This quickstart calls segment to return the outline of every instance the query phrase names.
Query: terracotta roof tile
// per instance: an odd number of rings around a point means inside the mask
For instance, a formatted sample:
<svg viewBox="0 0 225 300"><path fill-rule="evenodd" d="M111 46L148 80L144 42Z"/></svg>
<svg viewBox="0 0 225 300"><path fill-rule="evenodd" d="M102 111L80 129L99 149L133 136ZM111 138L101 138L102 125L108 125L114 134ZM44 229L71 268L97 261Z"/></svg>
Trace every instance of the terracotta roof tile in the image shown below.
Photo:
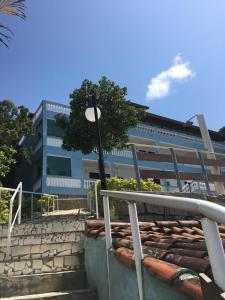
<svg viewBox="0 0 225 300"><path fill-rule="evenodd" d="M211 269L203 233L200 222L195 220L183 220L181 221L166 221L144 222L139 223L141 239L143 248L143 252L145 256L143 263L151 274L161 280L168 283L190 299L202 300L203 299L198 273L205 273L210 277L212 277ZM112 227L113 246L115 249L115 255L118 260L130 268L134 268L133 251L133 244L130 223L112 223ZM94 238L104 235L104 225L103 221L87 221L87 235ZM222 238L225 238L225 226L220 225L219 230ZM225 248L225 241L222 240L224 248ZM182 277L182 274L190 275Z"/></svg>
<svg viewBox="0 0 225 300"><path fill-rule="evenodd" d="M116 257L118 260L119 261L125 265L129 268L133 268L132 269L136 266L135 265L133 258L133 254L134 255L133 251L130 250L126 248L121 248L123 247L119 248L118 248L115 253Z"/></svg>
<svg viewBox="0 0 225 300"><path fill-rule="evenodd" d="M187 299L203 300L203 295L202 291L198 277L193 275L189 270L181 268L172 264L166 263L162 261L152 258L149 257L145 258L143 263L146 266L149 273L160 280L169 284L173 288L177 290L183 294L189 298ZM183 280L182 276L183 276L187 279Z"/></svg>

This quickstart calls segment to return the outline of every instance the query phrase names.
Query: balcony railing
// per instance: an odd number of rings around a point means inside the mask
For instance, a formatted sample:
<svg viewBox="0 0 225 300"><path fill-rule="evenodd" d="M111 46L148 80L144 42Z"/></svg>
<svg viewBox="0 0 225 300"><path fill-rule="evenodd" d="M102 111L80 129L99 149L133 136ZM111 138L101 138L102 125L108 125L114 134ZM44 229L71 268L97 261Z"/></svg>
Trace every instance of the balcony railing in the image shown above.
<svg viewBox="0 0 225 300"><path fill-rule="evenodd" d="M84 189L88 189L89 190L94 184L95 186L95 184L97 180L85 179L84 180Z"/></svg>
<svg viewBox="0 0 225 300"><path fill-rule="evenodd" d="M53 137L47 137L47 146L60 147L62 146L63 140L61 138Z"/></svg>
<svg viewBox="0 0 225 300"><path fill-rule="evenodd" d="M46 180L46 185L50 187L54 187L69 188L81 188L81 180L79 179L68 178L58 177L52 177L48 176Z"/></svg>
<svg viewBox="0 0 225 300"><path fill-rule="evenodd" d="M55 104L49 103L47 103L46 108L48 111L52 111L53 112L65 114L69 115L71 111L69 107L67 107Z"/></svg>
<svg viewBox="0 0 225 300"><path fill-rule="evenodd" d="M128 150L121 150L113 149L111 152L112 155L117 156L129 158L132 158L132 151Z"/></svg>

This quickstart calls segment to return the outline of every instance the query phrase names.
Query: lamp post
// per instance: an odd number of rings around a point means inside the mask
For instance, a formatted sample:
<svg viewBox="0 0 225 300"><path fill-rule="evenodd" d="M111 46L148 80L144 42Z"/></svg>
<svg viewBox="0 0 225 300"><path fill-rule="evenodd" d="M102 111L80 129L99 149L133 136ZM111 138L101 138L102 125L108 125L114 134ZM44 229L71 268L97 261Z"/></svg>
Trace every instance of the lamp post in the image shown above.
<svg viewBox="0 0 225 300"><path fill-rule="evenodd" d="M99 119L101 115L101 112L99 108L97 107L96 102L96 92L94 91L91 96L88 100L88 106L85 112L85 115L88 121L93 122L95 122L96 128L96 132L98 145L99 163L99 169L101 184L101 188L102 190L106 190L107 188L106 178L104 164L104 158L103 153L102 142L99 124Z"/></svg>
<svg viewBox="0 0 225 300"><path fill-rule="evenodd" d="M196 117L198 122L204 146L208 152L206 156L210 159L216 159L216 158L213 146L208 130L204 116L205 115L200 114L196 114L187 121L186 123L190 122L194 117ZM225 192L224 184L221 182L215 182L215 189L218 194L224 194ZM220 175L220 171L219 167L215 167L213 166L209 169L211 169L212 174L219 175Z"/></svg>

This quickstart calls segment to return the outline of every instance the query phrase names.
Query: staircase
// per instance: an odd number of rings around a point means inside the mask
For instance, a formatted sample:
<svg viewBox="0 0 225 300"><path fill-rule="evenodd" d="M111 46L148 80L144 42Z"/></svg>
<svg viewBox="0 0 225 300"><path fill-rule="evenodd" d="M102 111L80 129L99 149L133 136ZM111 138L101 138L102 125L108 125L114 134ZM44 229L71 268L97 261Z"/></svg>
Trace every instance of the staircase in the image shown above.
<svg viewBox="0 0 225 300"><path fill-rule="evenodd" d="M16 300L47 299L97 300L96 292L87 288L84 266L83 245L85 224L83 222L61 216L56 219L41 219L35 222L15 225L12 232L10 254L8 258L6 254L7 234L7 225L0 225L0 299Z"/></svg>

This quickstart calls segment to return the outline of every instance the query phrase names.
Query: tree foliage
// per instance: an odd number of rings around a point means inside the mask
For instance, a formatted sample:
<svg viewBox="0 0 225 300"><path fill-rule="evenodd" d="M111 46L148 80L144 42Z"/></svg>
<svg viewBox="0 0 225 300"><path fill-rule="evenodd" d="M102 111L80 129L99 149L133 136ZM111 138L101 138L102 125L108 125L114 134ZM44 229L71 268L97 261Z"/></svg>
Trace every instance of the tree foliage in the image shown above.
<svg viewBox="0 0 225 300"><path fill-rule="evenodd" d="M20 139L25 135L31 134L33 131L32 119L32 115L26 107L22 106L17 107L9 100L4 100L0 102L0 157L0 161L1 165L0 170L0 178L5 176L9 173L12 166L17 162L28 161L31 151L30 147L21 147L19 144Z"/></svg>
<svg viewBox="0 0 225 300"><path fill-rule="evenodd" d="M0 101L0 125L1 123L0 132L0 145L9 145L15 148L17 148L20 140L23 136L32 133L33 129L32 122L32 115L26 107L22 106L17 107L14 103L9 100Z"/></svg>
<svg viewBox="0 0 225 300"><path fill-rule="evenodd" d="M16 163L16 159L15 161L14 156L16 152L17 151L13 148L8 146L4 146L0 147L0 178L5 177L10 171L11 166Z"/></svg>
<svg viewBox="0 0 225 300"><path fill-rule="evenodd" d="M12 195L11 192L7 191L1 191L0 198L0 224L4 223L3 224L8 222L9 208L9 202Z"/></svg>
<svg viewBox="0 0 225 300"><path fill-rule="evenodd" d="M96 130L95 123L88 122L85 116L85 111L87 107L87 95L90 95L94 90L97 94L97 106L101 109L100 127L102 138L102 142L104 150L109 151L114 148L123 148L128 141L128 129L136 126L139 119L144 113L143 109L137 107L129 101L126 100L127 90L125 87L122 88L118 85L102 76L97 85L88 80L84 80L80 88L74 90L70 97L72 99L70 103L71 111L69 118L59 114L56 118L57 125L64 129L63 148L69 150L80 150L85 154L89 154L97 145Z"/></svg>
<svg viewBox="0 0 225 300"><path fill-rule="evenodd" d="M2 13L19 17L20 18L24 19L26 18L25 13L25 0L0 0L0 13ZM4 45L4 46L8 47L8 43L11 37L12 33L12 31L6 26L0 23L0 44Z"/></svg>
<svg viewBox="0 0 225 300"><path fill-rule="evenodd" d="M225 136L225 126L223 126L219 131L219 133L224 134Z"/></svg>

